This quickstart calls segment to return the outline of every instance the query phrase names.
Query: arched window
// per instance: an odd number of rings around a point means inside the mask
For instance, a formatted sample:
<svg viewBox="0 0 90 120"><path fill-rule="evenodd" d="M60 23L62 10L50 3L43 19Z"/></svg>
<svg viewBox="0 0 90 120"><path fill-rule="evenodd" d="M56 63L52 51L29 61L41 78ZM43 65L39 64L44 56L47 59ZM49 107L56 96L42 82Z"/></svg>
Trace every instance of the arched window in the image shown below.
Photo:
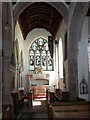
<svg viewBox="0 0 90 120"><path fill-rule="evenodd" d="M35 69L37 66L41 66L44 71L52 71L53 69L53 58L52 60L51 56L48 46L48 41L45 39L41 37L40 37L34 41L31 45L29 51L29 65L30 65L29 69L30 71L35 70Z"/></svg>

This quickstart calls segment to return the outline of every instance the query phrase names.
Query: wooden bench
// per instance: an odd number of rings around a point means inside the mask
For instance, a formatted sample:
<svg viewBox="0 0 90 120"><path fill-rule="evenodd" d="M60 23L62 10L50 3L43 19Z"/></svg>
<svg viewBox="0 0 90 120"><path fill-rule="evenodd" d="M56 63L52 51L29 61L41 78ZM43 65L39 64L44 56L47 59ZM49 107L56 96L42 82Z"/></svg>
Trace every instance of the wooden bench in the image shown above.
<svg viewBox="0 0 90 120"><path fill-rule="evenodd" d="M71 105L67 106L53 106L53 110L58 112L63 111L65 112L70 111L89 111L90 109L90 105Z"/></svg>
<svg viewBox="0 0 90 120"><path fill-rule="evenodd" d="M73 111L71 112L55 112L54 117L54 119L60 120L63 119L67 119L65 120L70 119L82 119L80 120L85 119L89 119L89 117L90 111L79 111L75 112Z"/></svg>
<svg viewBox="0 0 90 120"><path fill-rule="evenodd" d="M16 92L11 93L12 99L13 101L14 113L16 113L20 107L21 107L24 101L24 97L26 96L20 96L18 91Z"/></svg>
<svg viewBox="0 0 90 120"><path fill-rule="evenodd" d="M55 106L62 106L75 105L86 105L86 104L90 105L90 102L86 101L87 102L83 101L76 101L72 102L62 102L50 103L50 105Z"/></svg>
<svg viewBox="0 0 90 120"><path fill-rule="evenodd" d="M61 119L59 120L63 119L67 119L68 117L68 119L75 118L79 119L82 118L86 118L86 120L89 116L90 112L90 104L87 102L62 102L57 104L55 103L51 104L49 107L49 118L52 119Z"/></svg>
<svg viewBox="0 0 90 120"><path fill-rule="evenodd" d="M28 92L30 93L27 93L28 105L29 108L31 108L33 104L32 101L32 92Z"/></svg>

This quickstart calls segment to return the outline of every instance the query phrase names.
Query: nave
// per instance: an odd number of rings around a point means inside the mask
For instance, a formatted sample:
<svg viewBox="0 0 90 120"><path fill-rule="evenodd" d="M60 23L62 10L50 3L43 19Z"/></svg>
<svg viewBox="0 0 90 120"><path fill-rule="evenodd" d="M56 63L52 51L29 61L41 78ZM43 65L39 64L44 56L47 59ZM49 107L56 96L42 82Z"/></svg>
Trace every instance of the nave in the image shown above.
<svg viewBox="0 0 90 120"><path fill-rule="evenodd" d="M42 101L41 105L39 105L33 106L29 108L27 103L26 100L23 104L23 105L18 111L15 115L14 118L14 120L29 120L27 119L34 120L39 119L43 120L41 119L50 120L73 120L71 119L78 120L89 120L90 118L90 103L89 103L82 101L66 102L58 102L47 104L46 101Z"/></svg>
<svg viewBox="0 0 90 120"><path fill-rule="evenodd" d="M0 60L1 64L0 69L0 120L12 120L12 117L16 119L14 120L26 118L33 119L39 115L41 116L41 112L42 105L33 107L26 104L26 100L25 102L22 96L19 100L17 94L20 89L24 89L24 94L26 95L32 91L36 93L33 96L33 98L44 97L46 96L46 90L38 90L42 87L47 88L50 92L50 104L47 105L50 113L51 119L54 120L55 118L59 119L63 119L64 116L68 118L68 117L72 118L76 117L81 119L83 114L83 117L88 118L90 110L87 103L90 101L90 26L90 2L81 2L83 3L77 2L60 2L60 0L53 2L49 2L49 0L45 1L46 2L35 0L39 2L22 2L22 0L17 0L17 2L13 2L10 0L12 2L0 2L0 11L1 15L0 24L1 28L0 37ZM55 103L59 98L60 102L69 102L67 107L64 105L64 111L61 110L59 104L56 105L60 108L54 108L51 103ZM74 112L77 111L76 106L70 107L76 103L72 103L77 97L79 101L85 100L83 101L87 104L85 107L79 104L79 106L79 112ZM54 87L61 90L64 96L60 98L55 93L53 98ZM14 102L20 105L21 107L14 111L16 112L15 117L13 117L13 113L14 106ZM13 103L11 93L15 92L15 98ZM71 112L71 108L67 113L68 106L75 110ZM63 101L68 98L67 93L69 93L69 101ZM32 97L29 97L28 103L31 103ZM42 112L42 116L46 115L47 117L47 112ZM33 111L39 107L40 111ZM83 112L80 108L82 106ZM79 114L77 117L77 113Z"/></svg>
<svg viewBox="0 0 90 120"><path fill-rule="evenodd" d="M14 114L13 119L16 120L22 120L26 119L25 120L29 119L34 120L38 119L53 120L68 120L66 119L70 120L74 119L75 120L89 120L90 118L90 103L89 101L85 101L85 99L76 98L76 100L74 101L70 101L69 98L68 94L67 97L63 97L63 93L62 96L60 93L60 95L55 92L56 93L50 93L50 98L45 100L41 99L42 98L34 99L33 100L25 96L23 100L21 102L19 99L18 106L14 103ZM8 118L4 119L7 120L8 120ZM16 101L18 100L13 101L15 102Z"/></svg>
<svg viewBox="0 0 90 120"><path fill-rule="evenodd" d="M41 105L36 105L29 108L27 102L24 102L22 106L15 115L14 118L14 120L27 120L28 119L32 120L41 119L42 120L43 119L48 120L48 113L47 104L42 104L46 101L42 101Z"/></svg>

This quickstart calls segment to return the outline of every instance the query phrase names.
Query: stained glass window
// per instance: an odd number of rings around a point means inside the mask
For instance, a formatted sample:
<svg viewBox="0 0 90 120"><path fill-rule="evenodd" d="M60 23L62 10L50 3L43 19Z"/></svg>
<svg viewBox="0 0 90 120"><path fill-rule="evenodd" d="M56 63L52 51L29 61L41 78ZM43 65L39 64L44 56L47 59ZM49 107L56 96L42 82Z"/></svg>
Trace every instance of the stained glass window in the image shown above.
<svg viewBox="0 0 90 120"><path fill-rule="evenodd" d="M52 71L53 69L53 58L51 58L50 52L48 46L48 41L45 39L41 37L37 39L31 44L29 51L29 66L30 64L29 69L31 71L36 70L34 69L38 66L41 66L44 71Z"/></svg>

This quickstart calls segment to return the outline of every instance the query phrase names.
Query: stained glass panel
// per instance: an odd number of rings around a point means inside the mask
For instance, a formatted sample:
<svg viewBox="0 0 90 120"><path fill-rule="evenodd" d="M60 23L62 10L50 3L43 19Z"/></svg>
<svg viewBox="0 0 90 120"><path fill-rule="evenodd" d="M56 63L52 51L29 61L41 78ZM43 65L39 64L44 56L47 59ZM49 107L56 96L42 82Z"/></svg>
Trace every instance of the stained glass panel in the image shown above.
<svg viewBox="0 0 90 120"><path fill-rule="evenodd" d="M40 60L40 55L37 55L36 58L36 66L40 65L41 61Z"/></svg>
<svg viewBox="0 0 90 120"><path fill-rule="evenodd" d="M29 59L30 58L29 62L30 60L29 64L30 64L29 70L35 70L35 69L39 64L41 66L43 70L53 70L53 60L50 55L50 52L48 46L48 41L47 40L40 37L41 38L36 39L32 44L29 51L29 57L30 55Z"/></svg>

